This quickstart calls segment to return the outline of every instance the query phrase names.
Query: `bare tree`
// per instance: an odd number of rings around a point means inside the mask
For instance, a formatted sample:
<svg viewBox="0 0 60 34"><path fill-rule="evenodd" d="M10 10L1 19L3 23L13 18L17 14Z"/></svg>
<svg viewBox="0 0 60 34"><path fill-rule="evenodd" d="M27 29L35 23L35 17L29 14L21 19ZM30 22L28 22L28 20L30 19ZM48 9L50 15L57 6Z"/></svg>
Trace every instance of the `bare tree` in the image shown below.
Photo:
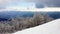
<svg viewBox="0 0 60 34"><path fill-rule="evenodd" d="M54 19L49 16L50 15L44 14L34 13L34 16L32 17L25 17L27 18L23 17L18 17L9 19L9 21L0 21L0 33L7 33L5 32L9 33L16 32L16 31L28 28L40 25L50 21Z"/></svg>

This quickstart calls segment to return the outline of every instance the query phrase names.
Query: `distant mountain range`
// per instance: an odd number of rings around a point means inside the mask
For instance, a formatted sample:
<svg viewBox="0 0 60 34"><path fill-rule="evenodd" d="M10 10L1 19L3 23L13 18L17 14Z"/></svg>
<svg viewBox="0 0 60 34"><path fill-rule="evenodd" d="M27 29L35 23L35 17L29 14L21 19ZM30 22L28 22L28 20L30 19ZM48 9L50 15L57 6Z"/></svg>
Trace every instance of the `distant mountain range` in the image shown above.
<svg viewBox="0 0 60 34"><path fill-rule="evenodd" d="M28 11L30 12L23 11L25 12L19 11L4 11L6 12L3 11L1 12L0 13L0 22L2 20L6 20L12 17L14 18L19 16L22 17L32 17L33 16L35 12L32 12ZM40 11L42 12L37 12L41 14L46 14L55 19L60 18L60 12L55 11L57 12L44 12Z"/></svg>

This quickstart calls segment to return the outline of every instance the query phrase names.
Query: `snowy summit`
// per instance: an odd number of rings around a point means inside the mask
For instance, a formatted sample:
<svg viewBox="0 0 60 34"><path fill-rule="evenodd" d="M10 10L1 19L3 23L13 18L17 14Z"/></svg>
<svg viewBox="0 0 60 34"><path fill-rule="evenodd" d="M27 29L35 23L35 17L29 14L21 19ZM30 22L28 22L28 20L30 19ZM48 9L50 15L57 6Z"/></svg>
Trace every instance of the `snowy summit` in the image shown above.
<svg viewBox="0 0 60 34"><path fill-rule="evenodd" d="M14 34L60 34L60 19L55 19L57 20L54 20L45 24L37 26L38 27L35 27L24 30L13 33Z"/></svg>

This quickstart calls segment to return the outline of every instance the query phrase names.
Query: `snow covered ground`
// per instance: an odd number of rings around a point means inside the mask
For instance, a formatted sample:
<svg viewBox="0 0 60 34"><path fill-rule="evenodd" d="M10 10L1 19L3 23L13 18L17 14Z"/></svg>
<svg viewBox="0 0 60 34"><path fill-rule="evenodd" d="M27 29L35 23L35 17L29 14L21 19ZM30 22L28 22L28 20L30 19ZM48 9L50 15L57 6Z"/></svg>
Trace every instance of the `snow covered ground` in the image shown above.
<svg viewBox="0 0 60 34"><path fill-rule="evenodd" d="M36 27L31 28L20 31L19 31L11 34L60 34L60 19L55 19L57 20L54 20L45 24L41 25L40 25Z"/></svg>

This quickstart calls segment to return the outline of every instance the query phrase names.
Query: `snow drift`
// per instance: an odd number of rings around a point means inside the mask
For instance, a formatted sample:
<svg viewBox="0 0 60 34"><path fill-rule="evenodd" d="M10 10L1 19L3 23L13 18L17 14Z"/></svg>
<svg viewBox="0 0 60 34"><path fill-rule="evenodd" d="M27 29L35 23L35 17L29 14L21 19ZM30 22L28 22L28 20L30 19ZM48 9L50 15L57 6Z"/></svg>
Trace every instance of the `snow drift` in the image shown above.
<svg viewBox="0 0 60 34"><path fill-rule="evenodd" d="M55 20L42 25L40 25L36 27L31 28L24 30L13 33L14 34L60 34L60 19L57 19Z"/></svg>

